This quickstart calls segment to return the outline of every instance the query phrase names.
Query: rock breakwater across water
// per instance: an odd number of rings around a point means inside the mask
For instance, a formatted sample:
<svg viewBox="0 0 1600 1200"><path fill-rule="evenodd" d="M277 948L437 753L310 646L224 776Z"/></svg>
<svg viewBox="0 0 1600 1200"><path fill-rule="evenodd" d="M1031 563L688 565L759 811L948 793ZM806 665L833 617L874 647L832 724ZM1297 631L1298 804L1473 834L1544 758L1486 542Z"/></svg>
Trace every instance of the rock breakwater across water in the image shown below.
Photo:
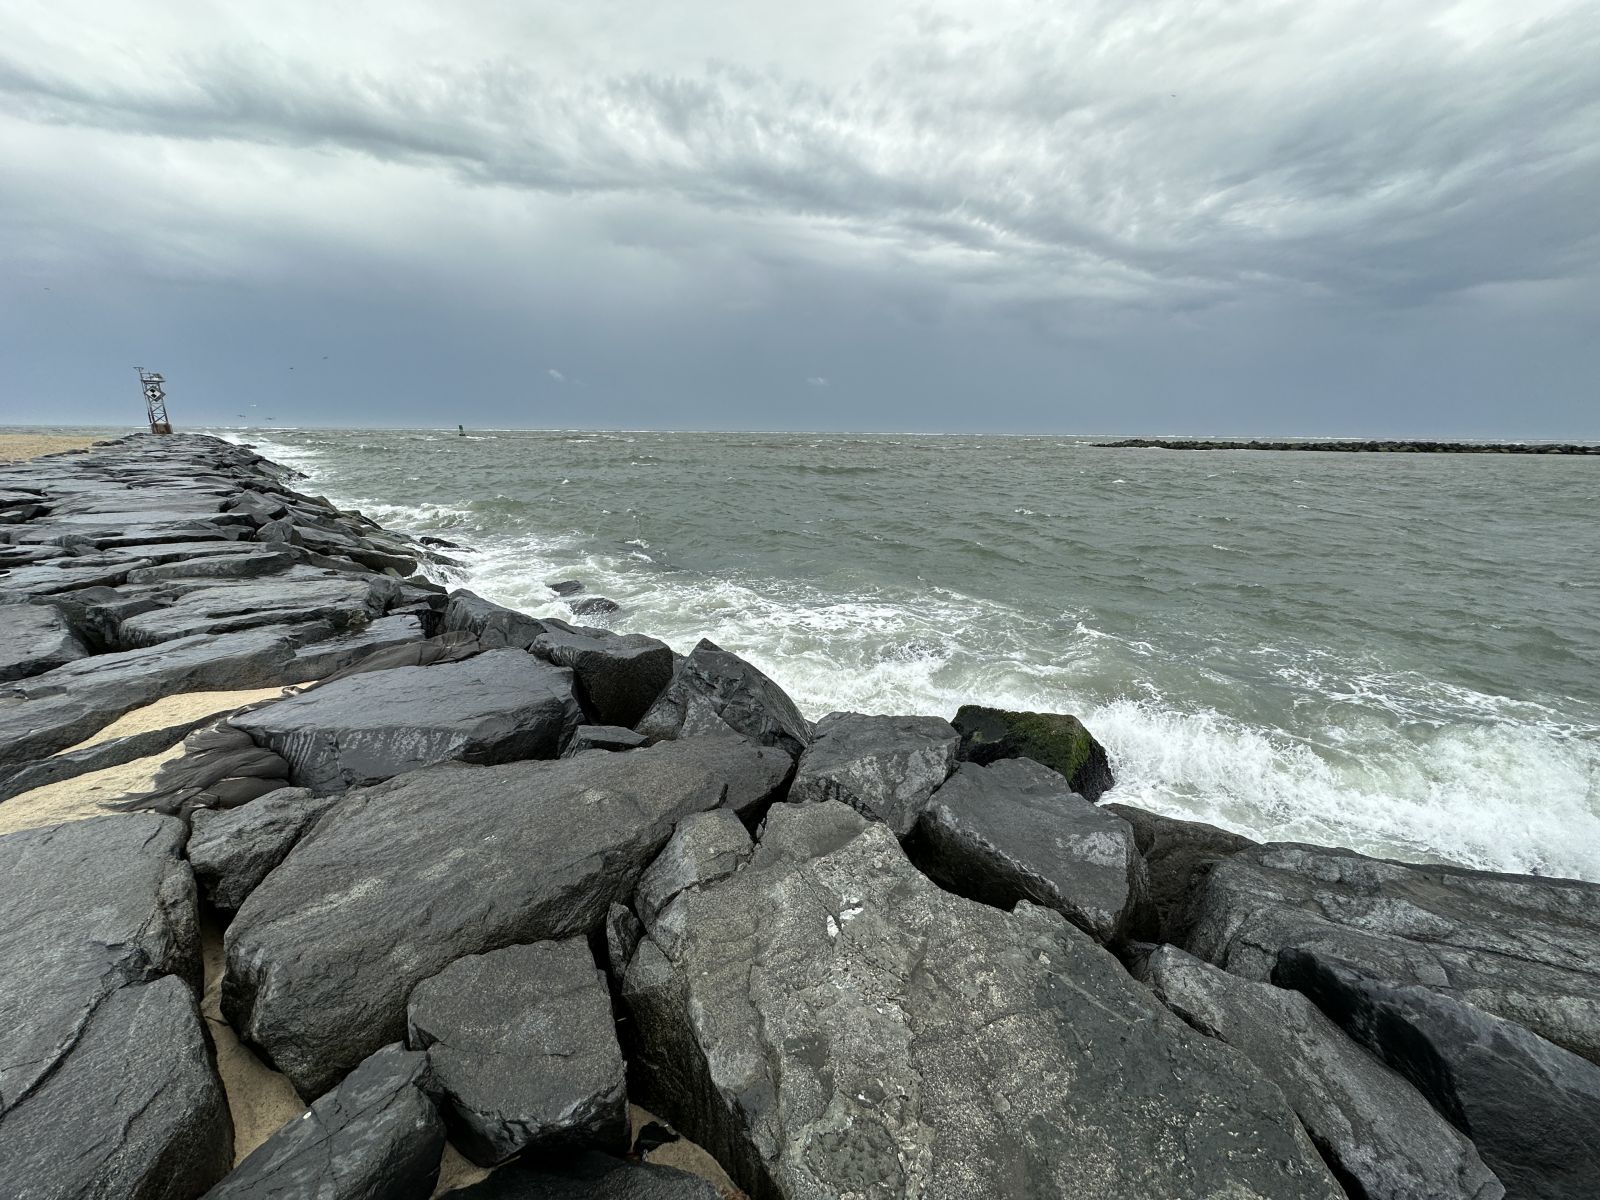
<svg viewBox="0 0 1600 1200"><path fill-rule="evenodd" d="M0 704L0 1197L499 1197L1010 1198L1578 1197L1600 1171L1591 1127L1600 1074L1600 884L1399 864L1298 844L1265 845L1122 806L1103 750L1067 714L833 715L815 725L735 647L703 643L682 656L652 638L534 618L429 580L451 548L425 545L294 490L288 471L216 438L139 436L0 471L0 612L12 620ZM246 1121L263 1078L310 1106L277 1128ZM683 1140L703 1146L698 1176L652 1162ZM626 1102L659 1114L636 1141ZM220 956L201 948L225 924Z"/></svg>

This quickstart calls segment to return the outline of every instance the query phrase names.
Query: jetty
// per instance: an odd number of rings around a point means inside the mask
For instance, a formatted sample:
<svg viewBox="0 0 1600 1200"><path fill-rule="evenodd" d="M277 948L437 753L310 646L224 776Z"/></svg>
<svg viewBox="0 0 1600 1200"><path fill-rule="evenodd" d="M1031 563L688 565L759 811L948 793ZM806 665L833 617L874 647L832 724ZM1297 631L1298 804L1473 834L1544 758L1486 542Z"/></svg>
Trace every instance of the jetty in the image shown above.
<svg viewBox="0 0 1600 1200"><path fill-rule="evenodd" d="M1330 440L1223 440L1192 438L1130 438L1093 444L1099 448L1124 449L1300 451L1347 453L1441 454L1600 455L1600 443L1568 443L1522 442L1500 443L1453 441L1338 439Z"/></svg>
<svg viewBox="0 0 1600 1200"><path fill-rule="evenodd" d="M183 434L133 436L0 468L0 1009L0 1195L8 1200L525 1199L906 1199L1369 1200L1592 1196L1600 1170L1600 885L1378 860L1337 848L1267 843L1118 803L1115 761L1071 714L1009 712L973 702L953 714L804 716L773 678L708 640L683 653L648 635L520 613L448 584L472 550L386 528L301 489L305 479L240 444Z"/></svg>

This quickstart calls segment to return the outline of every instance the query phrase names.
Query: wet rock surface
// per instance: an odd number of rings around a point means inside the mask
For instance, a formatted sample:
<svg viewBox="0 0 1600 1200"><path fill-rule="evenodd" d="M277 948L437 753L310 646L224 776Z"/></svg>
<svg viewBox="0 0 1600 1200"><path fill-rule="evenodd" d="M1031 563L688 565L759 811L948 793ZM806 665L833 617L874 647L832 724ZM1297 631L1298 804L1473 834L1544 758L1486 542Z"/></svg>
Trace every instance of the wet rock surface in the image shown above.
<svg viewBox="0 0 1600 1200"><path fill-rule="evenodd" d="M930 717L865 716L853 713L831 713L816 724L815 739L801 756L788 798L795 802L841 801L864 815L885 822L898 837L909 835L935 790L942 785L954 769L960 736L948 722Z"/></svg>
<svg viewBox="0 0 1600 1200"><path fill-rule="evenodd" d="M654 741L732 730L765 744L777 746L796 758L812 741L812 728L781 688L757 668L704 638L687 658L680 661L666 690L635 727Z"/></svg>
<svg viewBox="0 0 1600 1200"><path fill-rule="evenodd" d="M408 1010L408 1041L413 1049L427 1051L433 1088L443 1096L454 1143L474 1161L488 1167L532 1149L547 1153L587 1146L618 1152L625 1148L627 1125L624 1065L613 1024L606 978L596 967L586 938L512 946L482 954L462 957L412 990Z"/></svg>
<svg viewBox="0 0 1600 1200"><path fill-rule="evenodd" d="M378 671L341 680L234 718L232 724L289 761L293 782L320 792L375 782L444 761L487 763L556 757L581 718L568 673L515 649L488 651L460 662Z"/></svg>
<svg viewBox="0 0 1600 1200"><path fill-rule="evenodd" d="M571 626L559 621L545 621L545 630L530 642L528 649L537 656L573 672L581 704L597 724L632 727L641 718L671 680L674 664L673 653L663 641L637 634L616 634L608 631Z"/></svg>
<svg viewBox="0 0 1600 1200"><path fill-rule="evenodd" d="M1151 927L1145 866L1128 822L1073 793L1058 773L1029 759L1010 759L983 766L965 762L931 798L921 816L909 849L915 862L934 880L959 895L1007 909L1024 900L1056 910L1102 944L1116 943L1145 935Z"/></svg>
<svg viewBox="0 0 1600 1200"><path fill-rule="evenodd" d="M1134 831L1136 844L1145 862L1151 903L1158 928L1166 941L1182 940L1178 926L1187 908L1190 897L1210 866L1258 842L1205 823L1167 817L1125 804L1104 804L1103 809L1127 821Z"/></svg>
<svg viewBox="0 0 1600 1200"><path fill-rule="evenodd" d="M335 797L316 797L306 788L280 788L237 808L220 810L200 809L192 814L188 854L200 890L207 902L224 914L232 914L269 872L283 860L295 844L335 802Z"/></svg>
<svg viewBox="0 0 1600 1200"><path fill-rule="evenodd" d="M330 1200L426 1200L433 1192L445 1143L443 1123L425 1092L427 1057L394 1044L374 1053L334 1090L313 1104L309 1112L285 1125L205 1195L207 1200L278 1200L289 1197L315 1197Z"/></svg>
<svg viewBox="0 0 1600 1200"><path fill-rule="evenodd" d="M774 806L752 860L731 877L681 894L649 927L627 970L623 994L638 1030L651 1101L680 1129L713 1152L751 1196L920 1195L932 1198L963 1196L1324 1197L1342 1196L1279 1093L1239 1058L1170 1017L1111 957L1057 915L1025 904L1011 915L944 893L911 866L890 831L837 803Z"/></svg>
<svg viewBox="0 0 1600 1200"><path fill-rule="evenodd" d="M1600 1173L1600 1068L1521 1027L1424 987L1400 985L1371 977L1320 952L1290 948L1281 955L1273 973L1274 982L1306 993L1336 1025L1417 1087L1438 1110L1469 1138L1503 1183L1509 1196L1564 1200L1592 1196Z"/></svg>
<svg viewBox="0 0 1600 1200"><path fill-rule="evenodd" d="M1241 1051L1259 1071L1280 1088L1337 1177L1369 1200L1498 1200L1506 1192L1467 1139L1438 1114L1406 1078L1385 1066L1347 1037L1302 994L1230 975L1168 944L1147 958L1140 976L1171 1010L1199 1031Z"/></svg>
<svg viewBox="0 0 1600 1200"><path fill-rule="evenodd" d="M783 753L725 734L619 754L589 754L561 761L429 768L346 794L332 813L250 894L228 930L223 1008L231 1023L307 1096L318 1095L374 1048L405 1036L405 1001L411 988L460 957L512 943L567 938L599 927L611 903L625 897L684 816L726 804L734 810L761 802L782 782L790 766Z"/></svg>
<svg viewBox="0 0 1600 1200"><path fill-rule="evenodd" d="M1593 1062L1600 1061L1600 885L1557 879L1497 874L1443 866L1416 866L1368 858L1353 852L1279 843L1242 851L1213 867L1194 896L1185 919L1187 950L1248 979L1267 980L1282 950L1295 946L1334 958L1383 980L1424 986L1521 1025Z"/></svg>

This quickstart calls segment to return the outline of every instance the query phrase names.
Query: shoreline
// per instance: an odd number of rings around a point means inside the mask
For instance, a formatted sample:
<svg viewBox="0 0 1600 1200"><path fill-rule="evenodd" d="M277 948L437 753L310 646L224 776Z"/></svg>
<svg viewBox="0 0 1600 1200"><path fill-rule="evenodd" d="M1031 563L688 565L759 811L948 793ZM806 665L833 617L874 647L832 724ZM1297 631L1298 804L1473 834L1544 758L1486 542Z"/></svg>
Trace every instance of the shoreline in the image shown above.
<svg viewBox="0 0 1600 1200"><path fill-rule="evenodd" d="M86 450L98 444L103 439L99 436L93 436L21 433L0 431L0 466L29 461L40 457Z"/></svg>
<svg viewBox="0 0 1600 1200"><path fill-rule="evenodd" d="M355 1169L443 1194L531 1144L526 1130L591 1111L594 1123L559 1130L560 1155L498 1168L606 1196L648 1184L675 1198L920 1192L938 1178L972 1178L999 1200L1043 1193L1180 1198L1203 1191L1341 1200L1347 1178L1368 1194L1501 1196L1496 1171L1559 1179L1595 1170L1600 1084L1600 884L1375 860L1349 851L1249 839L1119 804L1110 761L1075 717L966 707L952 717L831 715L814 724L733 646L677 654L657 639L535 618L426 579L453 547L422 544L290 487L294 472L212 436L133 437L0 470L0 596L17 632L0 661L0 904L23 917L1 936L0 1011L27 1016L0 1059L39 1071L2 1098L0 1157L53 1195L164 1176L174 1197L241 1195L268 1175L327 1183L328 1142L362 1148ZM1544 1146L1555 1119L1578 1136Z"/></svg>

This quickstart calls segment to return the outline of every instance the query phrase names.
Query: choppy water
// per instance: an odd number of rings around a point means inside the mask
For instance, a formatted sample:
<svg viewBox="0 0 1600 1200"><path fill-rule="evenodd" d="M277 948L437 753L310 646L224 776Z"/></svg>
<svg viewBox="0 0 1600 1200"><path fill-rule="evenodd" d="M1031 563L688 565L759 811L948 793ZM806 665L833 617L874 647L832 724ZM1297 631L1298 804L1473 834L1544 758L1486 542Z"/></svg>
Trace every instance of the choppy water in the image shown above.
<svg viewBox="0 0 1600 1200"><path fill-rule="evenodd" d="M1600 461L1566 459L1099 450L1063 437L881 436L666 433L503 432L466 438L427 431L272 431L269 438L231 433L313 476L312 488L394 526L473 544L465 583L491 599L540 615L565 615L542 584L574 575L625 606L614 626L656 634L684 651L703 635L743 654L780 682L813 718L833 709L949 715L964 701L1078 713L1111 751L1120 799L1268 838L1335 844L1396 857L1600 879Z"/></svg>

